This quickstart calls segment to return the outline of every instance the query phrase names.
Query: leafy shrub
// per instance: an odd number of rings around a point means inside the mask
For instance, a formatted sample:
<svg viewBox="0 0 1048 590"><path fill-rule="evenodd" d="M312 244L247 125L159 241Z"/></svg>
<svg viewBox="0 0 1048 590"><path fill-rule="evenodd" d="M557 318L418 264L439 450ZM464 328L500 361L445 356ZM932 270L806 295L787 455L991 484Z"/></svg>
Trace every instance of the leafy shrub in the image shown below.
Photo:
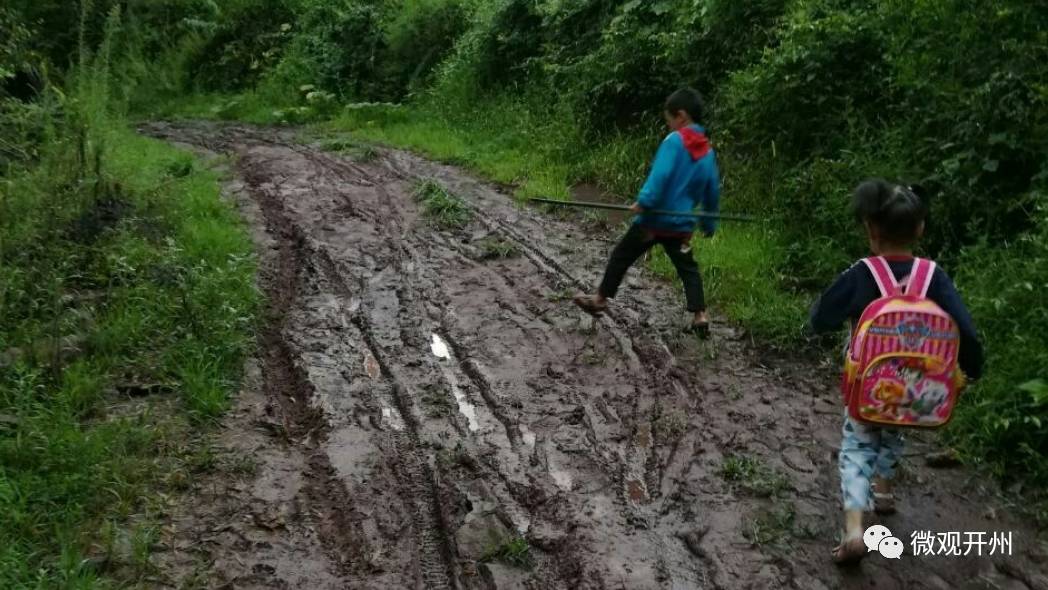
<svg viewBox="0 0 1048 590"><path fill-rule="evenodd" d="M771 151L788 162L799 162L818 154L835 154L850 136L849 127L853 118L866 116L871 120L876 120L888 98L883 80L887 72L883 57L883 31L872 20L873 14L867 10L831 12L819 19L796 19L787 26L776 49L765 53L761 61L734 74L722 93L723 104L719 108L722 123L739 148Z"/></svg>
<svg viewBox="0 0 1048 590"><path fill-rule="evenodd" d="M31 160L37 156L37 147L42 138L44 127L49 119L50 109L42 105L27 101L35 92L31 89L26 90L26 85L36 67L35 63L38 59L29 48L33 33L10 7L0 7L0 30L6 33L0 40L0 175L4 174L11 164Z"/></svg>
<svg viewBox="0 0 1048 590"><path fill-rule="evenodd" d="M1048 95L1043 88L1048 79L1048 53L1043 32L1048 24L1048 6L1017 1L974 3L952 0L946 2L901 4L884 11L885 26L896 33L889 38L888 54L899 99L893 110L905 121L910 132L907 154L922 171L921 179L940 197L932 204L935 223L928 235L931 250L948 252L985 238L994 241L1010 239L1037 224L1031 216L1030 191L1048 153ZM957 60L958 54L974 56L960 65Z"/></svg>
<svg viewBox="0 0 1048 590"><path fill-rule="evenodd" d="M554 83L572 91L576 112L585 113L588 135L600 135L612 125L620 129L634 127L645 120L661 125L660 104L686 74L672 69L674 65L667 60L664 46L672 2L648 2L632 1L625 3L617 13L608 10L610 3L591 2L587 13L570 13L557 19L549 18L555 25L551 31L560 42L560 46L543 60L545 68L554 74ZM592 21L606 23L600 36L595 39L580 30Z"/></svg>
<svg viewBox="0 0 1048 590"><path fill-rule="evenodd" d="M19 72L29 67L28 58L28 48L31 32L13 11L10 7L0 7L0 29L6 33L0 41L0 97L9 95L8 84Z"/></svg>
<svg viewBox="0 0 1048 590"><path fill-rule="evenodd" d="M384 25L386 49L382 57L384 82L391 87L390 96L399 97L415 89L421 88L437 65L444 59L468 26L468 10L461 0L405 0L401 8L387 16Z"/></svg>
<svg viewBox="0 0 1048 590"><path fill-rule="evenodd" d="M1039 228L1001 245L986 241L966 250L959 261L956 279L983 335L988 353L986 376L961 398L954 427L948 431L955 444L968 452L968 456L985 463L998 475L1011 480L1028 478L1032 481L1048 481L1048 328L1048 194L1042 190L1031 197L1039 201L1036 211L1041 220ZM993 453L985 453L983 449L995 449Z"/></svg>
<svg viewBox="0 0 1048 590"><path fill-rule="evenodd" d="M285 46L292 38L293 25L296 19L291 0L278 0L274 2L263 0L235 0L224 4L216 19L216 28L205 43L198 49L195 57L186 65L194 74L195 84L199 89L209 91L234 91L252 86L261 76L279 63Z"/></svg>
<svg viewBox="0 0 1048 590"><path fill-rule="evenodd" d="M536 0L496 0L493 4L494 8L493 15L478 26L466 47L467 51L457 57L467 62L475 73L474 81L483 91L496 88L520 76L525 72L531 58L540 55L543 41L541 34L542 18Z"/></svg>
<svg viewBox="0 0 1048 590"><path fill-rule="evenodd" d="M785 14L788 4L787 0L752 0L744 3L731 0L708 0L697 10L690 4L677 11L677 18L669 45L673 50L673 62L688 70L688 78L694 77L696 86L706 86L712 91L716 91L720 84L729 73L759 61L762 53L777 47L780 31L779 22ZM700 34L690 34L697 30Z"/></svg>
<svg viewBox="0 0 1048 590"><path fill-rule="evenodd" d="M378 76L380 65L379 60L386 43L381 28L381 14L379 7L370 3L347 0L330 1L322 0L308 0L298 20L298 28L284 56L267 81L267 87L297 88L309 84L338 96L359 99L385 95L384 85Z"/></svg>

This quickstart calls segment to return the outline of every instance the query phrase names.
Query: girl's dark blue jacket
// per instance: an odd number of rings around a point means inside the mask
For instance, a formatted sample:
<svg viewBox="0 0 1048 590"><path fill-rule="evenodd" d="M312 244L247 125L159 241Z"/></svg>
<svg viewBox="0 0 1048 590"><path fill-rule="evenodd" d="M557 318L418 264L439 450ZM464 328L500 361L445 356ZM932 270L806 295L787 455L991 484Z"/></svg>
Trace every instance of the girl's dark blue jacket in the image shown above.
<svg viewBox="0 0 1048 590"><path fill-rule="evenodd" d="M841 274L833 284L815 303L810 312L809 327L817 333L838 331L847 319L853 329L866 307L881 295L873 276L865 264L860 261ZM926 295L952 317L959 328L961 340L958 363L969 379L978 379L982 374L984 358L982 346L978 338L972 318L960 297L952 280L938 265ZM913 263L913 257L886 257L895 279L900 280L910 273Z"/></svg>

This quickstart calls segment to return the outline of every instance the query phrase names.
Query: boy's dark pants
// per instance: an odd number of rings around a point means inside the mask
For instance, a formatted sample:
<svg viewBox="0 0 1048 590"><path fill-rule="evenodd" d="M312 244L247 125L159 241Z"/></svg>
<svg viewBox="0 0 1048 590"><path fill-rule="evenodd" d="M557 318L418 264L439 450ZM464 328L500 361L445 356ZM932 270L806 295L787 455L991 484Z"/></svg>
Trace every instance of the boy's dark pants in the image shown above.
<svg viewBox="0 0 1048 590"><path fill-rule="evenodd" d="M693 313L705 310L705 305L702 280L696 263L691 252L689 242L686 238L664 237L657 237L637 225L632 225L613 250L602 281L599 287L599 293L606 298L614 297L626 272L635 261L655 245L660 243L674 265L684 287L688 311Z"/></svg>

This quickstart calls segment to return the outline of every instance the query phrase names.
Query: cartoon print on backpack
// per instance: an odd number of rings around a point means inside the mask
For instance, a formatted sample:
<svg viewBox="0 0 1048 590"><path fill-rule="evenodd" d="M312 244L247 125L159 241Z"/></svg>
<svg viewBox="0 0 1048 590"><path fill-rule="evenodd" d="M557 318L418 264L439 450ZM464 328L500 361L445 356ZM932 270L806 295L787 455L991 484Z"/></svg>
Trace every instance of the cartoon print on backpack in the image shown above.
<svg viewBox="0 0 1048 590"><path fill-rule="evenodd" d="M870 418L883 419L897 418L898 407L906 401L906 386L887 375L877 380L873 388L873 399L880 401L880 407L867 406L862 409L868 413Z"/></svg>
<svg viewBox="0 0 1048 590"><path fill-rule="evenodd" d="M939 381L930 380L925 383L920 396L912 404L910 408L917 416L918 421L925 419L932 416L940 416L949 412L946 403L950 393L946 384Z"/></svg>
<svg viewBox="0 0 1048 590"><path fill-rule="evenodd" d="M942 422L949 416L951 405L947 403L950 397L949 374L944 374L945 366L935 359L915 357L895 357L885 359L870 369L865 380L865 395L859 409L864 420L884 423L888 422L904 425L917 425L928 422Z"/></svg>
<svg viewBox="0 0 1048 590"><path fill-rule="evenodd" d="M898 368L897 370L900 377L906 385L908 391L912 391L916 389L917 384L922 380L925 374L925 362L919 358L910 357L910 358L897 359Z"/></svg>

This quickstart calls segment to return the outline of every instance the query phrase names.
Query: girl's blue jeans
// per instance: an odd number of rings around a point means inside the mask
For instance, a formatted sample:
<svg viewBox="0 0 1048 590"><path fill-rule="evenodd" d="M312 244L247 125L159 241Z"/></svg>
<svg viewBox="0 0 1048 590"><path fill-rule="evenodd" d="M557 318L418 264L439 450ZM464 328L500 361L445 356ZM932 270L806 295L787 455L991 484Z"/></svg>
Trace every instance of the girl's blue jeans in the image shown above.
<svg viewBox="0 0 1048 590"><path fill-rule="evenodd" d="M898 461L903 452L904 442L900 430L887 427L873 426L855 422L846 413L842 433L842 442L839 454L839 468L843 501L845 510L871 510L873 506L871 484L874 477L893 479Z"/></svg>

